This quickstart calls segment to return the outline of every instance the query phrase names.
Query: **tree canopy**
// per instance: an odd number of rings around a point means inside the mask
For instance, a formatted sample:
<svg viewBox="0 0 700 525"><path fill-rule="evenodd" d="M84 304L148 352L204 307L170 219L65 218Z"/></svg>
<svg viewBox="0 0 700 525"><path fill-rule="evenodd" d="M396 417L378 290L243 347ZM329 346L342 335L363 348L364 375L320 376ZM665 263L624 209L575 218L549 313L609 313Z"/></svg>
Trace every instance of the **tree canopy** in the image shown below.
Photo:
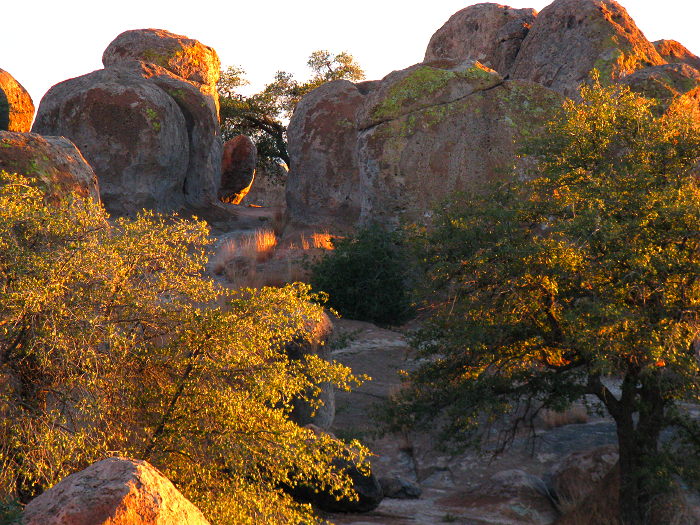
<svg viewBox="0 0 700 525"><path fill-rule="evenodd" d="M357 81L364 79L364 73L353 57L347 52L334 54L326 50L316 50L310 56L307 63L312 72L311 78L302 82L296 80L291 73L280 71L276 73L273 81L265 86L261 92L246 96L239 92L240 88L248 83L245 77L245 71L239 67L230 67L222 73L218 85L223 139L227 140L241 133L250 136L257 145L260 162L269 162L279 158L288 165L289 161L286 143L286 125L300 99L312 90L327 82L342 79Z"/></svg>
<svg viewBox="0 0 700 525"><path fill-rule="evenodd" d="M163 471L215 523L314 523L311 507L296 503L278 487L310 482L341 494L351 494L351 480L331 463L337 457L361 462L366 450L357 441L349 444L295 425L289 417L295 399L306 398L312 403L317 386L326 380L343 389L356 382L348 368L312 356L292 361L284 350L288 342L308 340L323 313L304 285L236 291L224 290L202 274L210 241L205 223L144 212L134 219L109 219L100 205L80 197L50 198L29 179L1 172L0 177L0 463L0 496L12 495L26 502L39 492L95 461L115 454L147 460Z"/></svg>
<svg viewBox="0 0 700 525"><path fill-rule="evenodd" d="M700 181L696 171L700 152L700 122L696 106L678 100L664 115L654 115L651 102L618 85L602 87L595 77L592 85L581 88L581 101L567 101L559 118L549 123L540 138L530 141L524 151L540 161L527 180L520 178L496 185L492 191L458 196L438 211L434 225L417 236L429 294L427 304L433 314L415 339L425 363L411 375L394 408L399 420L432 421L441 413L445 438L476 444L489 437L490 421L509 431L500 435L503 446L542 409L563 410L574 400L593 395L616 422L620 456L620 520L626 524L654 523L654 501L672 486L673 474L699 479L698 462L688 461L700 451L700 425L687 414L683 402L700 402L700 363L692 345L700 333ZM673 438L662 445L661 432L669 429Z"/></svg>

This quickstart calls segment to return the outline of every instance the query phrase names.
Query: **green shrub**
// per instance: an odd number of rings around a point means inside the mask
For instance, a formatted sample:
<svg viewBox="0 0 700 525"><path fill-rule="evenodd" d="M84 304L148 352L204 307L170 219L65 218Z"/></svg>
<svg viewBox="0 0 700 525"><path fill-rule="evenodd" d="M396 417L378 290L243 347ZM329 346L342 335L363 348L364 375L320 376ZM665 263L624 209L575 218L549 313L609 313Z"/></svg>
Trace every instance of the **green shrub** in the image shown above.
<svg viewBox="0 0 700 525"><path fill-rule="evenodd" d="M352 319L369 321L384 325L401 323L410 318L412 311L408 290L409 258L403 245L401 233L387 231L377 225L370 225L358 231L356 235L334 240L334 250L330 251L319 261L311 266L311 283L314 289L328 292L330 305L342 315Z"/></svg>

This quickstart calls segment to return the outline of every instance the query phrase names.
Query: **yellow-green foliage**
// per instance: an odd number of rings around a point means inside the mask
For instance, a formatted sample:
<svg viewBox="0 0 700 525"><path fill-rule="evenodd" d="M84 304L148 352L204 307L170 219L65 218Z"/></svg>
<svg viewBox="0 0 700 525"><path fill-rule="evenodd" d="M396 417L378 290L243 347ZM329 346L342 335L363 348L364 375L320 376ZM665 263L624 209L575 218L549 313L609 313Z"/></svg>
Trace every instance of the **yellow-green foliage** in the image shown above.
<svg viewBox="0 0 700 525"><path fill-rule="evenodd" d="M291 362L282 349L286 341L308 339L323 310L310 301L309 288L303 285L232 292L223 290L201 275L209 244L206 224L144 212L136 218L110 220L99 205L75 196L46 204L44 193L26 178L1 172L0 177L0 463L0 493L30 499L33 494L97 460L115 454L147 460L163 471L215 523L315 523L309 507L298 505L276 487L304 480L348 494L350 481L329 464L333 457L362 459L366 453L359 443L346 444L297 426L288 419L292 398L312 395L314 386L328 380L343 389L356 381L347 368L315 358Z"/></svg>

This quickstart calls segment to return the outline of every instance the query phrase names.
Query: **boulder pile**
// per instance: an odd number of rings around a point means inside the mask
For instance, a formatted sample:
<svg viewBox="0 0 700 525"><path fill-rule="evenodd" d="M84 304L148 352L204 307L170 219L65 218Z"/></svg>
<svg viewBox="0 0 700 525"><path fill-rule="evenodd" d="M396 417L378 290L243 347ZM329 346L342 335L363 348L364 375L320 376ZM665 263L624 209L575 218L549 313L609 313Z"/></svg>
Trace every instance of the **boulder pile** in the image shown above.
<svg viewBox="0 0 700 525"><path fill-rule="evenodd" d="M132 214L144 208L168 211L186 206L203 207L215 202L220 179L222 146L220 136L216 87L220 66L216 51L194 40L159 29L144 29L123 32L108 46L103 55L104 69L59 83L48 91L40 103L33 131L45 135L62 135L73 141L94 169L100 182L102 199L108 211L118 214Z"/></svg>
<svg viewBox="0 0 700 525"><path fill-rule="evenodd" d="M327 83L302 98L288 126L290 169L286 189L288 212L294 222L342 229L373 221L392 225L403 219L420 220L428 216L434 205L456 190L479 191L487 183L513 171L521 172L528 162L517 154L521 139L537 134L566 97L577 97L580 84L587 81L592 70L597 69L605 81L626 82L633 90L659 99L662 109L680 95L696 105L700 99L699 59L676 41L649 42L622 6L613 0L556 0L540 12L488 3L475 4L456 13L431 37L423 62L375 81L354 84L344 80Z"/></svg>

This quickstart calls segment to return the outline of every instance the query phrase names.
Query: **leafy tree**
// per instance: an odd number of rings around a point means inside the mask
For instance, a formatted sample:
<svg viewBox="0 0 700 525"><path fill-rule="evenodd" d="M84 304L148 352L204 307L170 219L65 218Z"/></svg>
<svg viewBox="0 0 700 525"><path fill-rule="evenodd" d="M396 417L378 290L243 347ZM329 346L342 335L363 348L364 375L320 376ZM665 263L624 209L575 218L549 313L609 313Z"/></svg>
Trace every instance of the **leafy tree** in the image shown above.
<svg viewBox="0 0 700 525"><path fill-rule="evenodd" d="M433 228L418 235L430 295L427 299L433 315L415 339L427 363L410 375L406 390L396 401L395 416L418 422L433 421L437 413L444 416L442 428L447 438L473 444L494 438L494 428L509 429L499 437L502 447L542 408L560 410L587 395L595 396L615 421L620 453L620 519L624 524L659 523L655 505L673 485L672 476L677 472L692 480L700 477L697 463L686 462L700 451L700 425L689 417L683 402L700 402L700 366L693 345L700 332L700 181L693 171L700 156L700 121L696 109L679 101L663 116L654 116L651 102L619 86L601 87L595 78L592 86L581 88L581 102L567 101L560 117L549 123L541 138L530 143L525 151L539 156L539 165L529 180L501 184L491 193L460 196L439 211ZM660 438L665 429L675 438L663 445Z"/></svg>
<svg viewBox="0 0 700 525"><path fill-rule="evenodd" d="M351 494L350 480L330 463L337 457L361 461L366 451L356 442L349 445L297 426L288 419L294 398L314 398L315 386L327 380L345 389L355 381L347 368L312 357L294 362L286 357L285 343L308 339L322 313L304 285L230 292L202 276L209 240L206 224L144 212L135 219L110 220L99 205L76 196L47 199L43 191L22 176L0 173L0 469L0 495L17 496L24 502L72 472L114 453L148 460L170 477L211 519L221 523L315 523L310 507L297 504L277 487L311 480L340 494Z"/></svg>
<svg viewBox="0 0 700 525"><path fill-rule="evenodd" d="M223 138L227 140L241 133L250 136L256 144L260 161L264 163L275 162L279 158L289 166L289 158L286 143L286 125L300 99L312 90L327 82L340 79L359 81L364 79L364 73L353 57L345 52L334 55L326 50L313 51L307 62L313 73L312 77L303 83L294 79L292 74L284 71L278 71L273 81L258 93L248 96L239 93L239 89L248 83L245 79L245 71L238 67L230 67L222 73L218 85Z"/></svg>

